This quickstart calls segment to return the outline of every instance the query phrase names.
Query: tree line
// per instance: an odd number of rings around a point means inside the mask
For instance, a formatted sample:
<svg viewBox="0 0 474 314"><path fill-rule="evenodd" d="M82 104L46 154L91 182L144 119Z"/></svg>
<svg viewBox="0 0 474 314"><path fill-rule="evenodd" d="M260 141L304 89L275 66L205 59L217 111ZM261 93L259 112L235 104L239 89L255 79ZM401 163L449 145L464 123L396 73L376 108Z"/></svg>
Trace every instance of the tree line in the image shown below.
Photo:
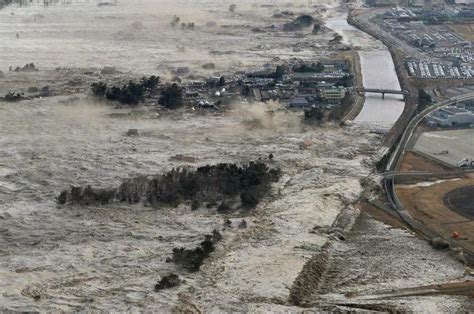
<svg viewBox="0 0 474 314"><path fill-rule="evenodd" d="M99 99L106 99L110 101L115 101L121 104L135 106L145 101L146 98L157 95L160 78L154 75L149 77L143 77L139 82L129 81L128 83L121 86L109 86L103 82L97 82L92 84L91 87L92 94ZM175 83L162 86L159 101L160 104L169 109L174 109L180 107L183 103L183 92L181 87L178 84Z"/></svg>

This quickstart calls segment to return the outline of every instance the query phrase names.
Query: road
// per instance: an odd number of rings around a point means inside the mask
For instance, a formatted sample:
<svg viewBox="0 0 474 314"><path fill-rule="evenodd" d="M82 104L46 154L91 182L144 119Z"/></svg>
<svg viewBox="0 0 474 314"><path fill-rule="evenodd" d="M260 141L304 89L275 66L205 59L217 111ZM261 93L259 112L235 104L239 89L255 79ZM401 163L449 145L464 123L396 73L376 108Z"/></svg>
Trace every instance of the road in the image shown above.
<svg viewBox="0 0 474 314"><path fill-rule="evenodd" d="M392 207L400 218L409 226L413 229L421 233L425 236L431 239L440 236L412 217L405 209L398 197L395 190L395 182L393 173L396 173L396 168L405 152L416 128L423 119L432 112L446 106L469 100L474 100L474 92L448 99L432 106L419 113L412 119L403 133L401 139L394 152L390 157L385 170L389 175L385 176L383 182L387 195L387 197ZM474 264L474 252L465 252L466 258L469 264Z"/></svg>

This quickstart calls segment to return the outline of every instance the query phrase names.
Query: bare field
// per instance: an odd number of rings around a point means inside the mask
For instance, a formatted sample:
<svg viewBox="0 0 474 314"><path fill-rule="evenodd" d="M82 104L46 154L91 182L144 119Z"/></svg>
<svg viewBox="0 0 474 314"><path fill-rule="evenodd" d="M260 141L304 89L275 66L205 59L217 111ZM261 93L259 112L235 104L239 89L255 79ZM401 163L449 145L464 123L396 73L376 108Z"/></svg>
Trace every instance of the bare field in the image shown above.
<svg viewBox="0 0 474 314"><path fill-rule="evenodd" d="M282 25L290 19L273 19L272 15L283 10L291 10L296 14L309 9L301 6L306 1L296 1L289 6L274 4L265 8L251 1L239 1L236 13L228 12L230 1L180 1L160 0L162 1L122 2L118 5L99 8L93 3L67 6L63 5L53 6L46 10L41 6L31 6L23 8L8 7L0 11L0 47L2 54L0 69L6 72L10 66L20 66L33 62L41 69L53 69L59 67L81 68L113 66L122 71L149 74L170 75L167 70L179 67L191 67L194 75L209 75L212 71L202 69L202 65L211 62L216 65L215 72L231 72L265 64L275 58L285 60L296 57L311 58L327 54L326 44L332 34L311 36L310 30L308 36L314 40L306 40L298 34L281 32ZM180 25L173 29L170 24L175 14L185 23L195 23L195 30L182 30ZM329 7L334 5L330 2L319 2L318 7ZM256 28L260 28L259 33L251 30Z"/></svg>
<svg viewBox="0 0 474 314"><path fill-rule="evenodd" d="M415 150L428 155L435 159L437 159L456 167L459 161L468 158L472 158L474 154L474 129L461 129L459 130L448 130L429 132L424 132L418 139L414 147Z"/></svg>
<svg viewBox="0 0 474 314"><path fill-rule="evenodd" d="M442 164L438 163L423 156L413 151L406 151L401 162L398 170L403 172L408 171L418 171L435 172L439 172L451 170L453 168L449 168Z"/></svg>
<svg viewBox="0 0 474 314"><path fill-rule="evenodd" d="M474 177L471 175L465 178L446 180L442 182L435 182L432 184L424 184L404 186L405 185L397 185L396 192L404 206L414 218L422 222L428 227L444 237L448 238L452 237L453 232L459 232L461 238L455 242L460 246L472 252L474 251L474 221L459 214L449 208L444 202L444 198L446 194L461 187L472 185L474 184Z"/></svg>
<svg viewBox="0 0 474 314"><path fill-rule="evenodd" d="M464 38L469 41L474 41L474 24L470 23L465 23L467 24L451 24L448 26L451 30L460 35Z"/></svg>

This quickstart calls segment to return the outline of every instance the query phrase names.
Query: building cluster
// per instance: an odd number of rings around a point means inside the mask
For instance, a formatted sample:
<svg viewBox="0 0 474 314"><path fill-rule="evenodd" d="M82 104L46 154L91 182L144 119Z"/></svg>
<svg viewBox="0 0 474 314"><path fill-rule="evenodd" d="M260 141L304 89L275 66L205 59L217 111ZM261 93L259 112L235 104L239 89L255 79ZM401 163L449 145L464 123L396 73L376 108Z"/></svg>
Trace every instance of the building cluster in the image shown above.
<svg viewBox="0 0 474 314"><path fill-rule="evenodd" d="M294 71L295 67L301 67L302 64L294 65L289 65L290 70L279 79L274 79L274 72L268 70L259 72L249 73L240 79L240 84L251 90L251 95L257 101L277 100L281 103L291 108L303 108L313 106L330 108L341 103L345 96L348 88L352 83L352 77L347 63L343 60L321 63L323 70L316 71L309 66L303 71Z"/></svg>
<svg viewBox="0 0 474 314"><path fill-rule="evenodd" d="M470 40L466 40L463 33L458 34L451 28L447 25L431 25L436 21L448 20L453 21L459 16L469 16L471 11L474 17L474 7L468 6L450 6L440 10L427 11L415 8L397 7L389 10L375 19L376 23L382 28L390 33L395 37L418 49L426 54L426 59L419 56L415 59L407 59L406 66L409 74L414 77L426 79L470 79L474 78L474 53L473 44Z"/></svg>
<svg viewBox="0 0 474 314"><path fill-rule="evenodd" d="M380 26L391 33L393 35L405 41L411 45L418 48L427 49L431 48L436 50L438 47L455 48L462 50L468 50L472 48L472 42L463 38L457 34L444 27L426 27L425 23L419 20L407 22L400 22L399 20L390 18L384 18Z"/></svg>
<svg viewBox="0 0 474 314"><path fill-rule="evenodd" d="M446 2L443 0L366 0L365 3L369 6L377 7L392 6L403 6L422 7L427 10L431 10L432 8L436 6L442 5Z"/></svg>
<svg viewBox="0 0 474 314"><path fill-rule="evenodd" d="M276 101L289 108L295 108L318 107L326 109L332 109L339 105L346 96L353 83L353 77L350 70L350 66L344 59L325 62L297 62L283 66L279 66L281 72L272 65L267 65L261 70L234 74L234 76L225 77L225 84L220 77L210 77L206 80L187 83L184 87L184 99L189 103L194 103L197 108L218 109L221 104L227 104L237 100L252 102L259 102Z"/></svg>
<svg viewBox="0 0 474 314"><path fill-rule="evenodd" d="M459 104L446 107L433 112L426 118L428 126L433 127L474 127L474 103L468 103L466 104Z"/></svg>

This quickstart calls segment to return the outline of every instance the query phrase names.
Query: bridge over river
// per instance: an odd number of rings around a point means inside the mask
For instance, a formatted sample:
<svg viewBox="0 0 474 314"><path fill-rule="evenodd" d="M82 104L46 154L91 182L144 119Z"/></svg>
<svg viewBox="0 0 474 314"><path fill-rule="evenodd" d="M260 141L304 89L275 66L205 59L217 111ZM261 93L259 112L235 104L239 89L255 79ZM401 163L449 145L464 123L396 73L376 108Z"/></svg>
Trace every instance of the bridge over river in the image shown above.
<svg viewBox="0 0 474 314"><path fill-rule="evenodd" d="M385 94L402 95L405 97L405 96L409 94L409 92L404 90L395 90L379 88L358 88L355 90L359 93L377 93L382 94L382 99L385 99Z"/></svg>

